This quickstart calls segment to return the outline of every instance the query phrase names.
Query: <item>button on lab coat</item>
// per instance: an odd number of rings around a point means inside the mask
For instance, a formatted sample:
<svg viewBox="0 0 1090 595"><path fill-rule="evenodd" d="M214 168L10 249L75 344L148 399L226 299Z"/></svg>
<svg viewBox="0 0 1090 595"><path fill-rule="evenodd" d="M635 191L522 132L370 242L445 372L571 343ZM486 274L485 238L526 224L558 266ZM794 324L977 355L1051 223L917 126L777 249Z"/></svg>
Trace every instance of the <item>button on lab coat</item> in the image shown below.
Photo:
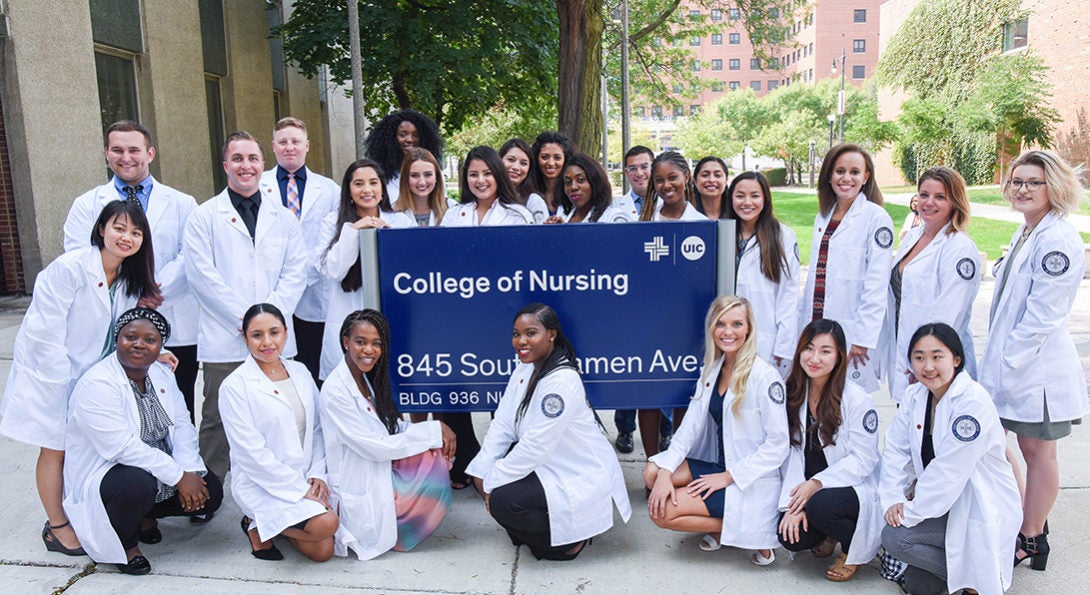
<svg viewBox="0 0 1090 595"><path fill-rule="evenodd" d="M60 255L37 276L31 302L15 340L13 358L0 411L0 432L9 437L32 445L64 451L64 434L69 395L80 376L100 358L114 322L121 313L135 305L137 298L126 296L126 287L122 279L117 280L112 304L99 249L93 245Z"/></svg>
<svg viewBox="0 0 1090 595"><path fill-rule="evenodd" d="M878 499L879 462L878 439L878 418L873 399L856 384L848 382L845 386L841 402L841 425L834 437L835 444L824 445L822 449L829 467L813 476L822 484L822 489L849 487L853 489L859 502L859 513L851 541L851 549L846 564L866 564L874 558L880 546L884 512ZM801 444L791 446L789 454L782 467L783 483L779 499L779 509L782 513L789 508L792 490L805 481L805 453ZM808 400L804 400L798 412L800 428L805 433ZM813 436L820 441L820 435L816 430Z"/></svg>
<svg viewBox="0 0 1090 595"><path fill-rule="evenodd" d="M932 241L909 262L902 273L902 297L899 316L899 331L895 331L896 309L892 289L887 288L887 305L881 337L882 353L882 369L888 376L891 396L895 403L900 403L908 382L908 374L911 368L908 356L909 342L916 330L925 324L936 322L946 323L957 331L965 352L965 368L974 379L978 376L970 322L972 307L981 283L979 253L975 244L966 232L948 233L948 222ZM918 226L907 233L893 262L890 273L912 249L923 234L923 226Z"/></svg>
<svg viewBox="0 0 1090 595"><path fill-rule="evenodd" d="M1084 245L1080 236L1070 223L1049 212L1032 232L1013 260L1006 258L999 265L996 290L1005 276L1006 284L1003 295L993 297L988 340L980 366L980 383L991 393L1001 418L1027 422L1043 422L1043 403L1047 399L1050 421L1062 421L1080 418L1088 413L1088 405L1085 374L1068 327L1071 309L1086 267ZM1014 245L1024 226L1011 237Z"/></svg>
<svg viewBox="0 0 1090 595"><path fill-rule="evenodd" d="M722 415L725 468L733 478L733 483L725 488L723 525L720 540L720 544L750 549L765 549L778 547L777 529L778 513L777 505L781 489L780 468L788 453L789 443L785 404L775 402L771 396L786 394L778 371L760 358L754 360L739 413L735 415L731 410L733 402L738 398L730 388L724 398ZM718 461L715 425L708 410L713 391L718 390L718 380L723 362L720 358L707 375L702 374L682 424L675 434L669 449L650 458L656 465L673 473L687 457L712 462Z"/></svg>
<svg viewBox="0 0 1090 595"><path fill-rule="evenodd" d="M293 214L276 201L261 199L255 234L256 240L251 240L247 227L225 191L194 209L187 225L184 246L186 273L200 307L198 330L198 359L203 362L221 363L243 361L248 353L240 331L243 315L250 306L259 303L270 303L278 307L289 322L306 284L306 247L300 226ZM296 354L294 338L290 332L283 356L290 357Z"/></svg>
<svg viewBox="0 0 1090 595"><path fill-rule="evenodd" d="M869 362L857 369L854 364L849 364L848 377L870 393L878 389L878 362L881 356L877 349L887 303L888 279L893 237L892 220L884 208L867 200L864 194L859 194L830 238L826 270L823 318L839 321L843 328L848 346L857 345L868 349ZM798 323L800 332L812 320L815 274L821 240L833 214L831 210L828 215L818 212L814 223L809 270L804 291L801 297ZM883 246L887 237L889 246Z"/></svg>
<svg viewBox="0 0 1090 595"><path fill-rule="evenodd" d="M1021 500L1012 469L1005 456L1007 441L994 406L987 392L963 371L954 380L944 396L936 405L932 426L935 457L924 470L920 453L927 406L928 389L920 384L911 384L887 434L881 463L880 496L883 513L896 503L904 503L903 526L912 527L927 519L940 517L948 513L945 544L949 592L971 587L984 595L999 594L1010 585L1017 537L1022 520ZM914 498L906 501L906 490L915 479Z"/></svg>
<svg viewBox="0 0 1090 595"><path fill-rule="evenodd" d="M147 371L159 400L172 423L166 439L172 450L170 455L141 441L140 411L127 376L116 356L112 354L89 369L76 385L72 395L66 439L67 450L64 465L65 511L89 556L98 563L125 563L128 559L101 500L100 486L104 475L117 464L144 469L164 484L176 485L186 471L204 474L206 469L198 453L196 430L190 421L184 400L168 367L157 362Z"/></svg>
<svg viewBox="0 0 1090 595"><path fill-rule="evenodd" d="M762 251L755 234L749 241L738 265L735 294L750 301L756 323L759 356L767 362L774 363L773 357L779 357L789 362L793 357L798 336L799 269L798 246L795 234L787 225L780 224L780 240L782 253L786 259L786 265L782 269L779 283L774 283L765 276L761 269Z"/></svg>
<svg viewBox="0 0 1090 595"><path fill-rule="evenodd" d="M598 424L586 398L581 378L577 372L569 368L556 369L539 380L522 419L516 424L515 417L533 372L533 365L520 363L511 376L479 453L469 464L465 473L481 478L486 493L536 472L544 490L548 507L552 546L574 543L603 533L613 525L612 503L616 505L625 523L631 517L631 509L620 466L611 446ZM543 401L547 395L554 406L556 395L562 400L562 410L552 417L544 412Z"/></svg>
<svg viewBox="0 0 1090 595"><path fill-rule="evenodd" d="M361 560L371 559L393 548L397 540L397 517L392 479L391 462L443 446L440 421L427 421L413 424L402 420L398 422L398 432L391 435L368 400L361 393L343 358L321 388L321 422L326 445L329 485L339 503L340 521L345 530L339 533L335 546L335 555L346 556L350 547Z"/></svg>

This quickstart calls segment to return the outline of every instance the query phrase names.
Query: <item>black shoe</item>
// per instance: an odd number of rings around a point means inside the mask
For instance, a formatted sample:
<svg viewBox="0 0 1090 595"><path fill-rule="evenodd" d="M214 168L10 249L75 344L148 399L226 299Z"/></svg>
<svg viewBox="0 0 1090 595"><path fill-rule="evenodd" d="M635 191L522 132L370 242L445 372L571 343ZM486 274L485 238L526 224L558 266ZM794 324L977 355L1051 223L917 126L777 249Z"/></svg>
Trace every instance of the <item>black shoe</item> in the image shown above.
<svg viewBox="0 0 1090 595"><path fill-rule="evenodd" d="M150 573L151 569L150 563L143 555L137 555L125 564L117 564L115 565L121 573L131 575L144 575Z"/></svg>
<svg viewBox="0 0 1090 595"><path fill-rule="evenodd" d="M634 449L634 443L632 433L628 432L623 432L618 434L615 443L616 448L620 453L627 454L632 453Z"/></svg>
<svg viewBox="0 0 1090 595"><path fill-rule="evenodd" d="M162 533L157 525L141 531L140 532L138 537L140 542L146 544L159 544L162 540Z"/></svg>
<svg viewBox="0 0 1090 595"><path fill-rule="evenodd" d="M1018 565L1029 558L1031 569L1041 571L1045 570L1050 551L1050 547L1047 539L1047 535L1043 533L1034 537L1027 537L1019 532L1016 554L1015 552L1014 566ZM1026 556L1019 558L1017 555L1018 551L1026 552Z"/></svg>
<svg viewBox="0 0 1090 595"><path fill-rule="evenodd" d="M60 525L54 526L50 525L47 519L45 523L42 534L42 538L47 551L61 553L70 556L83 556L87 554L82 547L72 548L65 547L52 531L55 529L60 529L69 526L70 522L66 522Z"/></svg>
<svg viewBox="0 0 1090 595"><path fill-rule="evenodd" d="M212 520L214 516L214 512L207 512L209 513L194 514L189 517L189 522L195 524L204 524Z"/></svg>
<svg viewBox="0 0 1090 595"><path fill-rule="evenodd" d="M274 561L282 560L284 557L281 551L273 543L269 548L263 549L254 549L251 543L251 552L254 557L261 560ZM251 519L244 515L241 521L241 527L249 543L249 527L251 523Z"/></svg>
<svg viewBox="0 0 1090 595"><path fill-rule="evenodd" d="M660 435L659 442L659 452L664 452L669 449L672 441L672 434L667 434L663 435Z"/></svg>

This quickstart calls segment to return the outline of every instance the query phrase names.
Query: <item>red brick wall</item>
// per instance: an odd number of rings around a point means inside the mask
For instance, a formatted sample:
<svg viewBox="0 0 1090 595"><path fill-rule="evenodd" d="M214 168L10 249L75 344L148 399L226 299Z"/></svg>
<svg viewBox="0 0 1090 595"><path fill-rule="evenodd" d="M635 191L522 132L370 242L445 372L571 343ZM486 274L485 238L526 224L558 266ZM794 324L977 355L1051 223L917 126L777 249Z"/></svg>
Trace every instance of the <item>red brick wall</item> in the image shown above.
<svg viewBox="0 0 1090 595"><path fill-rule="evenodd" d="M1086 0L1025 0L1021 6L1031 12L1028 22L1028 47L1037 54L1044 57L1050 69L1046 79L1052 84L1052 95L1051 106L1059 112L1063 121L1056 131L1066 133L1076 125L1076 114L1080 108L1090 113L1090 96L1087 92L1087 81L1090 77L1090 13Z"/></svg>
<svg viewBox="0 0 1090 595"><path fill-rule="evenodd" d="M26 293L26 285L22 263L22 259L15 208L14 193L8 155L6 131L4 123L2 102L0 102L0 265L0 292L7 294L16 293Z"/></svg>

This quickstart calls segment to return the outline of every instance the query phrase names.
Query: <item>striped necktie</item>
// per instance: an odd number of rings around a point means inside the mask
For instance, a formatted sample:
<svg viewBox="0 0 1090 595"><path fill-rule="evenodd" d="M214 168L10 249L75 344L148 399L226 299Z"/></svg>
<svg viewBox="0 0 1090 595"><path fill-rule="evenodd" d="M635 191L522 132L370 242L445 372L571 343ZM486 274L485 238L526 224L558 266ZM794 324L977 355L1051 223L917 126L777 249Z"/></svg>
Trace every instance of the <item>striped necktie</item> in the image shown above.
<svg viewBox="0 0 1090 595"><path fill-rule="evenodd" d="M296 179L293 173L289 173L286 189L286 207L299 219L301 212L301 207Z"/></svg>

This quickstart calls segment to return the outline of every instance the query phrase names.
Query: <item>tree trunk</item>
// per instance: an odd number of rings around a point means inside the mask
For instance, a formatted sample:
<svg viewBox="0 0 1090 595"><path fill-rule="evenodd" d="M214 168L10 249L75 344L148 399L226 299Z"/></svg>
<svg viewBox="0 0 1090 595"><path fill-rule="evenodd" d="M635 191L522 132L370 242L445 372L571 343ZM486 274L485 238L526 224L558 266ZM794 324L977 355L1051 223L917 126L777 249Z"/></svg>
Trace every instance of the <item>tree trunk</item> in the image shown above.
<svg viewBox="0 0 1090 595"><path fill-rule="evenodd" d="M589 155L598 155L601 151L602 129L603 124L601 107L602 37L604 26L602 15L602 0L556 0L559 19L558 92L559 96L558 113L559 131L568 136L580 151Z"/></svg>

